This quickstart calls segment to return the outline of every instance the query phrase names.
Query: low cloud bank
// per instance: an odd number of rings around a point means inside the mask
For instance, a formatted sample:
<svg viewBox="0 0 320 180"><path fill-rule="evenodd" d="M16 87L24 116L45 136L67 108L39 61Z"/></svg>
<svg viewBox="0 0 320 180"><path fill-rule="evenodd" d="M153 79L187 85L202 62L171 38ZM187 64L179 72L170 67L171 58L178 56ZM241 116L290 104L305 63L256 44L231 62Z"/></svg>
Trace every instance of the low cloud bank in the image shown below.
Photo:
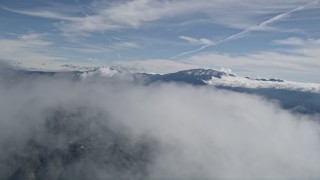
<svg viewBox="0 0 320 180"><path fill-rule="evenodd" d="M125 82L94 80L88 78L81 81L72 81L61 78L36 78L16 83L9 82L6 75L6 80L0 80L0 176L6 179L124 179L267 179L275 178L284 179L311 179L320 177L320 125L306 116L293 114L281 109L278 105L258 97L204 87L197 87L174 84L157 84L146 86Z"/></svg>

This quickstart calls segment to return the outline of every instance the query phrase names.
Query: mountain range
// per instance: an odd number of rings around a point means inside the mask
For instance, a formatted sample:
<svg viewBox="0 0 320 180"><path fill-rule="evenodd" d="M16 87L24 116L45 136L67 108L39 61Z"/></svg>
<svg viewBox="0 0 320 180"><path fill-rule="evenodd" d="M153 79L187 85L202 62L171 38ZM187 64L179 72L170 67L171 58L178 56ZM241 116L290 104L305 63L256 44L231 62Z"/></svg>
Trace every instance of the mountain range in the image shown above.
<svg viewBox="0 0 320 180"><path fill-rule="evenodd" d="M94 80L123 81L148 85L160 83L175 83L199 86L211 86L220 89L242 93L258 95L270 100L278 102L283 108L291 110L295 112L306 114L311 114L320 113L320 84L293 82L275 78L263 78L241 77L231 73L209 69L192 69L164 74L142 73L132 73L125 69L122 69L110 67L97 67L82 71L49 72L41 71L24 70L8 68L1 71L2 75L11 81L12 79L19 80L27 78L49 77L70 79L76 81L80 81L86 79Z"/></svg>

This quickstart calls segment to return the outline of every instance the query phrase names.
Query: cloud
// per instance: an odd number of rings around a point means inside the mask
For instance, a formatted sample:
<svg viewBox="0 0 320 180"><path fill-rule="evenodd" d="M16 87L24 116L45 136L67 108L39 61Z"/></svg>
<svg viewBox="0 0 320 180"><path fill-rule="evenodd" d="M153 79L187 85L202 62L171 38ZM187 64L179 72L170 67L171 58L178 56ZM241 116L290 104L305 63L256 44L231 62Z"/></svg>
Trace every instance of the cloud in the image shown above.
<svg viewBox="0 0 320 180"><path fill-rule="evenodd" d="M1 9L13 12L20 14L22 14L30 16L34 16L44 18L59 20L69 21L74 22L79 21L82 19L77 17L72 17L67 14L62 14L60 11L59 13L48 10L35 10L31 11L25 10L19 10L7 8L3 8Z"/></svg>
<svg viewBox="0 0 320 180"><path fill-rule="evenodd" d="M107 44L99 44L97 43L93 44L89 42L84 41L69 43L55 42L51 35L47 34L33 33L28 33L24 34L13 34L13 37L9 36L0 38L0 43L1 47L0 52L1 60L9 63L16 66L24 68L32 68L46 70L61 70L61 65L68 63L73 63L77 65L83 65L92 66L92 60L84 60L88 57L93 56L91 55L101 56L112 53L120 53L129 51L135 49L140 48L140 45L138 43L129 41L121 40L114 41ZM82 57L78 57L81 53Z"/></svg>
<svg viewBox="0 0 320 180"><path fill-rule="evenodd" d="M286 51L291 54L295 54L306 57L317 59L320 57L319 49L320 47L320 39L308 38L301 38L295 37L291 37L286 39L275 40L273 41L276 45L280 45L289 47L291 48ZM315 60L314 60L315 62L317 61Z"/></svg>
<svg viewBox="0 0 320 180"><path fill-rule="evenodd" d="M86 13L83 17L83 8L79 6L79 2L75 1L78 8L78 12L68 12L60 4L61 8L57 6L55 10L45 7L40 7L33 9L25 9L1 8L3 9L22 14L44 18L53 19L61 22L56 26L67 36L78 35L87 35L91 33L123 29L137 29L143 27L146 23L175 18L186 17L181 19L182 22L190 22L190 20L198 19L196 15L200 15L211 22L222 25L243 30L247 30L253 27L258 23L264 21L259 17L268 16L271 14L280 14L259 25L260 29L265 26L286 17L291 13L306 8L305 4L311 2L306 0L282 1L276 1L274 0L266 2L261 0L257 1L248 0L244 1L240 4L235 0L222 1L218 0L200 0L196 1L192 0L173 1L165 0L161 1L153 0L136 0L132 1L112 1L107 3L103 1L94 1L86 6L90 13ZM224 13L226 12L234 12L232 13Z"/></svg>
<svg viewBox="0 0 320 180"><path fill-rule="evenodd" d="M179 38L188 42L193 45L211 45L215 44L215 42L209 39L203 38L201 38L199 39L187 36L179 36Z"/></svg>
<svg viewBox="0 0 320 180"><path fill-rule="evenodd" d="M45 35L44 34L33 33L29 34L24 34L17 38L20 40L26 42L24 43L37 47L35 46L41 47L45 47L53 44L53 42L45 41L44 38Z"/></svg>
<svg viewBox="0 0 320 180"><path fill-rule="evenodd" d="M242 55L223 54L216 52L194 55L179 61L169 60L164 59L160 60L155 59L139 60L127 62L117 62L113 64L123 66L135 72L140 71L144 72L167 73L188 69L197 68L208 68L212 69L229 68L233 70L233 73L243 76L277 78L294 81L319 83L319 79L317 77L320 75L318 69L320 68L320 64L318 60L320 56L319 51L319 46L316 44L318 40L307 40L299 39L300 45L293 49L281 49L283 50L278 52L268 51L255 52ZM280 40L278 43L292 44L292 39L288 40Z"/></svg>
<svg viewBox="0 0 320 180"><path fill-rule="evenodd" d="M241 38L245 36L249 33L253 31L258 31L270 29L269 27L267 26L280 21L283 20L293 13L299 11L303 10L313 5L318 4L319 1L314 1L310 3L308 3L306 4L293 9L280 14L275 16L256 25L251 26L238 33L233 34L219 41L216 42L218 43L211 43L205 44L201 47L197 49L190 51L184 52L173 57L174 58L175 58L198 52L203 50L209 47L222 43L229 41L230 41Z"/></svg>
<svg viewBox="0 0 320 180"><path fill-rule="evenodd" d="M218 0L190 0L172 1L140 0L124 1L91 1L86 4L85 9L79 7L79 1L73 5L59 4L51 7L45 6L36 6L30 9L2 8L21 14L53 20L47 22L52 23L66 36L79 36L83 35L90 38L91 34L93 39L87 41L67 42L57 37L57 44L51 44L54 39L49 40L44 37L23 37L30 40L28 43L20 38L1 38L1 53L2 59L9 59L19 63L26 63L30 66L42 67L49 62L56 64L51 66L59 67L57 62L64 64L71 64L82 65L92 63L91 59L98 59L95 63L113 61L118 58L124 60L126 55L130 55L130 59L134 59L137 61L127 64L137 64L140 69L148 69L152 71L167 72L192 67L229 67L245 75L277 76L288 79L289 73L293 73L289 79L294 80L293 75L298 77L298 70L304 77L308 75L315 79L319 65L316 59L320 56L316 48L306 48L295 46L293 51L279 49L272 51L255 52L244 55L223 54L218 52L187 57L173 62L163 57L176 51L169 46L184 46L183 41L171 42L175 39L168 40L167 33L163 33L161 38L150 32L154 30L158 32L169 24L184 24L202 21L208 24L231 30L222 33L235 32L239 33L231 33L220 40L214 42L209 37L195 35L190 32L181 34L177 33L173 37L179 37L194 45L198 44L201 48L179 54L178 56L191 55L207 48L212 45L239 38L253 31L264 31L277 29L274 24L288 19L293 12L302 11L320 6L316 1L305 0L281 1L245 0L240 3L235 0L222 1ZM144 47L148 50L155 49L159 53L147 53L148 59L139 59L140 47ZM117 33L123 33L127 36L121 36L123 42L113 38L109 43L104 42L108 37L117 36ZM163 66L158 60L149 62L151 56L162 56ZM266 67L275 68L276 72L262 68ZM215 37L215 29L212 29L212 35L208 36ZM98 33L102 36L93 36L92 33ZM151 68L151 63L160 66ZM211 29L207 29L205 35L210 33ZM85 10L87 15L83 15L82 10ZM102 35L105 31L111 34ZM182 28L191 27L192 26L190 24ZM138 32L136 37L136 30L144 30ZM24 55L14 52L24 52ZM302 37L299 41L306 41ZM191 36L182 36L189 33ZM245 74L245 69L250 74ZM125 30L133 30L131 33ZM130 52L133 48L136 52ZM91 40L96 41L93 45ZM22 49L21 44L25 44ZM26 44L31 48L26 48ZM139 37L142 33L143 38ZM67 11L70 6L71 10Z"/></svg>
<svg viewBox="0 0 320 180"><path fill-rule="evenodd" d="M110 46L117 48L115 49L133 49L141 47L136 43L132 42L119 42L117 43L116 43Z"/></svg>
<svg viewBox="0 0 320 180"><path fill-rule="evenodd" d="M291 37L287 39L278 40L274 40L274 43L280 45L287 45L300 46L304 44L304 41L302 39L294 37Z"/></svg>
<svg viewBox="0 0 320 180"><path fill-rule="evenodd" d="M320 85L315 83L301 83L289 81L283 81L279 82L275 81L268 81L245 78L246 77L239 77L225 76L221 78L213 78L206 83L211 84L217 86L236 87L245 88L255 89L256 88L261 88L280 89L298 91L312 92L316 93L320 93Z"/></svg>
<svg viewBox="0 0 320 180"><path fill-rule="evenodd" d="M286 39L274 40L273 42L278 45L285 45L301 47L320 47L320 39L311 39L313 38L306 39L295 37L291 37Z"/></svg>
<svg viewBox="0 0 320 180"><path fill-rule="evenodd" d="M150 73L161 73L159 74L165 73L169 73L181 70L196 68L200 67L199 66L181 62L177 62L169 60L163 59L150 59L146 60L142 60L122 61L118 61L111 64L111 65L116 66L123 67L127 69L132 72L136 72L139 73L143 72Z"/></svg>
<svg viewBox="0 0 320 180"><path fill-rule="evenodd" d="M16 65L20 67L44 68L44 66L47 68L56 68L60 66L58 62L66 59L66 58L59 56L54 55L50 55L47 50L48 48L53 47L54 43L51 41L47 40L46 34L28 33L29 34L18 35L14 38L0 38L0 45L1 47L0 52L1 60L9 62L13 65Z"/></svg>
<svg viewBox="0 0 320 180"><path fill-rule="evenodd" d="M283 79L288 80L306 82L306 81L318 83L320 82L315 78L319 75L317 70L320 66L318 59L319 55L315 52L311 51L306 53L308 55L298 54L299 50L295 51L275 52L263 51L244 55L234 56L229 54L211 53L204 54L192 56L184 61L190 64L194 64L199 66L216 67L217 69L221 67L227 67L232 69L236 73L243 76L250 76L257 77L257 76L270 77L268 78L274 77ZM307 51L300 48L300 52Z"/></svg>
<svg viewBox="0 0 320 180"><path fill-rule="evenodd" d="M62 47L65 49L69 49L75 51L82 52L90 54L95 54L99 53L101 54L118 52L127 51L134 49L140 48L140 46L138 43L127 41L118 41L116 42L112 42L108 44L101 44L97 43L93 44L89 43L78 43L78 47L71 48L69 47Z"/></svg>
<svg viewBox="0 0 320 180"><path fill-rule="evenodd" d="M171 84L161 84L146 86L112 82L105 79L87 79L77 82L56 78L37 78L8 85L0 77L0 84L0 131L0 156L1 176L16 174L20 175L29 174L39 177L47 172L67 178L100 179L118 179L122 177L156 179L231 179L235 178L248 179L287 179L316 178L320 176L320 150L319 123L306 116L297 116L282 109L277 105L255 96L246 95L204 87L196 87Z"/></svg>

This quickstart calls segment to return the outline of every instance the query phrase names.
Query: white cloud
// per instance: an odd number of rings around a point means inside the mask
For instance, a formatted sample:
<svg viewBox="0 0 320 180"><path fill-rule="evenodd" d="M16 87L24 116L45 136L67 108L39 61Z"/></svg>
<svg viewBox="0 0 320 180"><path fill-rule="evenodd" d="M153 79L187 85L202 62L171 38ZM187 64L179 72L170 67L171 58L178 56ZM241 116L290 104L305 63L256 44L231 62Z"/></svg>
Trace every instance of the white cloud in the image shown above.
<svg viewBox="0 0 320 180"><path fill-rule="evenodd" d="M156 73L161 73L159 74L165 73L169 73L181 70L190 69L200 67L198 66L186 63L178 62L169 60L161 59L150 59L146 60L142 60L126 61L117 61L111 65L123 67L127 69L132 72L137 72Z"/></svg>
<svg viewBox="0 0 320 180"><path fill-rule="evenodd" d="M184 40L188 42L193 45L214 45L215 43L215 42L209 39L203 38L199 38L199 39L187 36L179 36L179 38Z"/></svg>
<svg viewBox="0 0 320 180"><path fill-rule="evenodd" d="M90 63L94 60L84 60L85 58L80 58L74 59L67 57L69 52L74 53L81 54L85 56L92 56L92 54L97 55L115 53L119 53L127 51L134 49L140 48L140 45L134 42L120 40L106 44L96 44L81 42L74 43L71 45L60 44L57 46L50 38L47 34L30 33L19 35L13 34L14 37L6 37L0 38L0 46L2 47L0 50L1 61L5 61L13 65L24 68L33 68L45 70L60 70L62 65L68 63L73 63L76 65L86 65L90 66ZM56 53L61 51L61 54Z"/></svg>
<svg viewBox="0 0 320 180"><path fill-rule="evenodd" d="M59 167L67 172L74 164L77 169L85 169L86 173L103 179L111 174L105 174L106 170L119 170L112 163L118 163L118 158L128 160L133 164L140 159L126 157L126 151L121 151L111 158L116 160L112 162L109 157L109 148L114 143L118 143L113 138L126 142L125 148L133 147L143 139L151 139L151 146L141 166L146 165L146 179L288 179L317 179L320 175L320 139L319 135L320 127L319 123L303 115L296 115L282 109L277 105L258 97L224 91L206 87L181 86L172 84L143 86L92 81L72 82L50 78L43 81L38 79L7 86L0 84L0 151L0 157L9 161L0 161L0 167L7 167L8 162L16 162L9 168L5 168L0 172L11 174L20 160L16 157L44 157L54 154L59 156L72 142L89 143L90 150L81 150L81 159L73 158L71 162L65 161ZM56 121L63 128L50 131ZM36 147L44 148L46 153L39 153ZM39 146L28 146L30 140ZM139 172L140 163L134 170ZM36 150L29 153L23 149ZM80 172L73 170L72 176ZM137 157L144 157L145 151ZM54 162L61 162L55 157ZM120 142L117 147L123 148ZM136 152L129 151L130 155ZM69 173L60 173L64 176Z"/></svg>
<svg viewBox="0 0 320 180"><path fill-rule="evenodd" d="M307 81L316 83L320 83L319 79L320 73L319 75L320 64L319 60L320 56L319 46L314 46L312 47L306 44L316 44L317 40L311 42L309 40L298 48L294 49L286 50L282 52L264 51L246 54L247 55L236 55L216 53L214 52L203 54L195 55L185 59L176 61L172 60L151 60L153 59L117 63L131 69L141 70L145 72L166 73L185 69L198 68L209 68L213 69L230 68L237 74L243 76L250 76L255 77L260 76L270 78L279 78L287 80L306 82ZM306 45L306 48L303 46Z"/></svg>
<svg viewBox="0 0 320 180"><path fill-rule="evenodd" d="M184 56L189 54L198 52L203 50L209 47L222 43L229 41L230 41L241 38L245 36L249 33L253 31L258 31L271 29L273 28L268 27L268 26L285 19L286 18L288 18L291 14L305 9L313 5L315 5L319 2L317 1L313 1L313 2L302 5L275 16L269 19L262 21L264 22L259 22L259 24L250 26L242 31L238 33L233 34L221 40L216 43L202 44L203 46L197 49L181 53L173 57L174 58L181 57L179 56Z"/></svg>
<svg viewBox="0 0 320 180"><path fill-rule="evenodd" d="M306 81L306 80L314 82L319 83L319 79L316 79L319 75L320 62L318 60L320 56L303 56L292 53L269 52L264 52L252 53L245 55L234 56L227 54L212 53L200 55L196 55L191 57L186 60L188 63L211 67L226 67L231 68L234 72L244 76L258 76L273 77L296 81Z"/></svg>
<svg viewBox="0 0 320 180"><path fill-rule="evenodd" d="M51 10L31 10L33 11L27 10L18 10L7 8L2 8L2 9L13 12L21 14L25 14L26 15L39 17L43 18L54 19L66 21L77 22L75 21L79 21L82 19L79 17L73 17L67 14L63 14L60 12L55 12Z"/></svg>
<svg viewBox="0 0 320 180"><path fill-rule="evenodd" d="M296 54L307 57L318 59L320 58L320 39L316 39L308 38L306 39L294 37L290 37L290 38L272 41L276 44L281 45L291 46L291 49L287 50L288 52L292 54Z"/></svg>
<svg viewBox="0 0 320 180"><path fill-rule="evenodd" d="M49 69L59 69L60 65L59 61L67 60L66 58L58 56L51 55L47 53L47 49L51 47L54 43L50 41L46 40L46 35L44 34L30 33L26 34L20 35L15 38L0 38L0 45L1 47L0 52L1 60L9 62L11 64L21 67Z"/></svg>
<svg viewBox="0 0 320 180"><path fill-rule="evenodd" d="M90 53L103 53L118 52L130 50L140 48L140 45L134 42L126 41L120 41L118 42L114 42L107 44L99 44L97 43L93 44L89 43L81 43L77 44L81 47L73 48L68 48L76 51ZM64 47L67 48L69 47Z"/></svg>
<svg viewBox="0 0 320 180"><path fill-rule="evenodd" d="M112 47L113 47L117 49L135 49L140 47L137 43L131 42L119 42L115 43L109 46Z"/></svg>
<svg viewBox="0 0 320 180"><path fill-rule="evenodd" d="M273 0L269 1L257 0L259 1L247 0L240 3L235 0L229 0L225 1L217 0L189 0L173 1L165 0L161 1L155 0L135 0L131 1L126 1L106 3L102 1L93 2L90 7L90 14L81 17L74 13L68 13L65 10L61 11L57 8L56 10L49 9L17 10L6 8L8 10L19 13L34 16L59 20L64 21L56 25L62 30L65 35L80 34L85 35L88 33L99 32L118 29L129 28L139 28L146 23L160 20L168 18L172 18L186 16L180 21L189 21L196 18L195 14L199 14L203 15L212 22L223 25L244 30L254 26L258 23L265 22L258 27L265 26L288 16L290 13L307 8L305 4L311 2L307 0L279 1ZM282 13L266 22L263 15L277 14ZM78 12L84 12L81 7Z"/></svg>
<svg viewBox="0 0 320 180"><path fill-rule="evenodd" d="M290 38L278 40L274 40L274 43L280 45L288 45L302 47L320 47L320 39L314 39L310 38L306 39L295 37L290 37Z"/></svg>
<svg viewBox="0 0 320 180"><path fill-rule="evenodd" d="M206 83L217 86L237 87L246 88L267 88L282 89L298 91L304 91L309 92L320 93L320 84L310 83L301 83L289 81L275 82L277 81L260 81L243 77L224 76L221 78L213 78Z"/></svg>
<svg viewBox="0 0 320 180"><path fill-rule="evenodd" d="M240 3L236 0L183 0L179 1L161 0L135 0L131 1L114 1L106 3L105 1L96 1L88 5L89 13L85 16L79 16L80 11L72 11L60 10L57 5L54 10L46 7L26 10L19 10L7 9L21 14L57 20L56 25L65 35L88 35L91 33L122 29L140 28L149 22L153 22L166 23L165 19L173 19L177 18L178 23L190 22L197 19L199 16L207 22L215 23L234 28L240 29L239 33L232 34L219 40L214 42L207 38L197 38L186 36L180 36L180 38L196 45L202 45L202 48L180 54L184 55L200 51L214 44L239 38L252 31L263 30L274 30L270 26L275 22L280 22L288 18L291 13L301 10L304 10L318 6L317 1L301 0L283 1L273 0L269 1L259 0L245 0ZM289 74L299 78L297 72L302 76L310 75L316 77L318 74L319 65L318 60L320 55L318 46L319 40L313 39L290 38L285 40L281 40L273 41L278 44L295 46L292 51L286 49L286 52L273 52L269 51L252 53L245 55L234 56L229 54L214 53L196 55L188 58L184 61L156 60L154 61L144 60L127 63L137 65L138 69L144 69L147 71L167 72L195 67L206 67L210 68L215 67L219 68L222 67L232 68L237 72L241 72L245 75L262 75L292 79ZM26 61L30 64L35 61L47 63L46 59L56 62L65 58L51 56L45 53L52 42L46 41L42 38L34 34L24 36L14 39L1 39L1 48L0 52L3 59L30 59ZM141 47L138 43L127 41L108 44L80 44L76 47L60 47L69 50L86 53L112 53L121 56L121 50L128 50ZM23 55L15 52L24 52Z"/></svg>
<svg viewBox="0 0 320 180"><path fill-rule="evenodd" d="M304 40L303 40L299 38L293 37L291 37L287 39L276 40L272 41L276 44L281 45L287 45L300 46L304 44Z"/></svg>

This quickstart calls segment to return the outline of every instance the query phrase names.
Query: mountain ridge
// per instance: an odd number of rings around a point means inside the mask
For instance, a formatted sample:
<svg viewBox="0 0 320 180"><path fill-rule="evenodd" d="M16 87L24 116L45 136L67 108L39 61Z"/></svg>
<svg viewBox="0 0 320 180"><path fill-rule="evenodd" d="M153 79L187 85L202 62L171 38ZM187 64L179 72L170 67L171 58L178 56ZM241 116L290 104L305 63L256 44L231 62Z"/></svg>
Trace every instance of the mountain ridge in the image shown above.
<svg viewBox="0 0 320 180"><path fill-rule="evenodd" d="M175 72L163 74L143 73L133 73L126 69L117 67L102 66L101 67L90 68L83 71L78 70L70 71L62 71L58 72L52 71L38 71L30 70L10 69L2 71L1 75L5 77L7 76L11 76L18 79L22 77L32 78L43 77L66 78L74 80L78 80L98 78L103 79L111 79L116 81L120 80L121 81L126 80L136 82L141 82L144 84L148 84L165 82L182 83L193 85L202 85L225 86L235 87L254 88L265 88L284 89L320 93L320 84L310 83L303 83L291 81L288 81L276 78L260 78L244 77L238 76L232 73L210 69L204 69L200 68L183 70Z"/></svg>

